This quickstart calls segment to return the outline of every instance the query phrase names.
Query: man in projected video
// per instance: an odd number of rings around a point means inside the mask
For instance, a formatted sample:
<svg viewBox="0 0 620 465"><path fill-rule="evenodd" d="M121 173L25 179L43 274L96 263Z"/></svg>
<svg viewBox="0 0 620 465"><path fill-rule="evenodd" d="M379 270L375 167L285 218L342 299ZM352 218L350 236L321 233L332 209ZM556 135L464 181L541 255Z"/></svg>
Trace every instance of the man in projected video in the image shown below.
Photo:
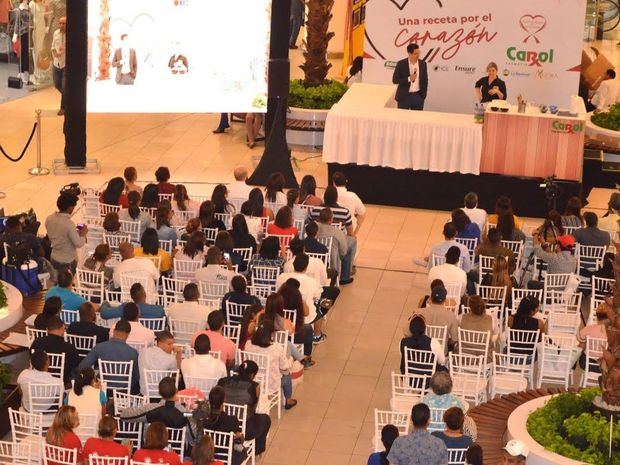
<svg viewBox="0 0 620 465"><path fill-rule="evenodd" d="M117 49L114 54L112 66L116 68L116 83L119 85L133 85L137 74L137 62L136 51L130 47L129 41L129 37L126 33L121 36L121 47Z"/></svg>

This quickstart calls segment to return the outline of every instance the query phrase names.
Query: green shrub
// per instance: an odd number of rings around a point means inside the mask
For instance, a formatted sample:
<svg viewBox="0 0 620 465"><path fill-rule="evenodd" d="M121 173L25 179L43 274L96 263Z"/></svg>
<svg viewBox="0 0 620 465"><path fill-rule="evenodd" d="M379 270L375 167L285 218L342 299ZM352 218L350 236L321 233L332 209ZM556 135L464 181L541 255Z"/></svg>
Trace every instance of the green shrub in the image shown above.
<svg viewBox="0 0 620 465"><path fill-rule="evenodd" d="M610 129L616 131L620 131L620 104L615 104L610 107L609 111L605 112L597 113L592 114L591 119L592 123L603 128Z"/></svg>
<svg viewBox="0 0 620 465"><path fill-rule="evenodd" d="M330 81L326 84L306 88L303 84L302 80L292 80L290 86L288 103L290 107L294 107L306 109L329 109L340 100L348 88L345 84L337 81Z"/></svg>

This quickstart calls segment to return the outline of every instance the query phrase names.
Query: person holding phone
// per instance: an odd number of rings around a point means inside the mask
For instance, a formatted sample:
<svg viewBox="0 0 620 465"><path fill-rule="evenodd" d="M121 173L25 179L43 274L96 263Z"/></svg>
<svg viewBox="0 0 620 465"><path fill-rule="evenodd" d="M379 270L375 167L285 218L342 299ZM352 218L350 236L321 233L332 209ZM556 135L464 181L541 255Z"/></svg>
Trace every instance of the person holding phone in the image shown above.
<svg viewBox="0 0 620 465"><path fill-rule="evenodd" d="M478 80L475 85L475 90L478 101L482 103L489 102L493 100L506 100L507 96L506 83L498 77L498 67L496 63L491 62L486 66L487 76Z"/></svg>
<svg viewBox="0 0 620 465"><path fill-rule="evenodd" d="M393 75L393 83L398 85L395 98L399 109L418 110L423 110L428 88L428 80L427 65L425 61L420 59L420 49L418 45L412 43L407 46L408 57L399 61L396 65Z"/></svg>

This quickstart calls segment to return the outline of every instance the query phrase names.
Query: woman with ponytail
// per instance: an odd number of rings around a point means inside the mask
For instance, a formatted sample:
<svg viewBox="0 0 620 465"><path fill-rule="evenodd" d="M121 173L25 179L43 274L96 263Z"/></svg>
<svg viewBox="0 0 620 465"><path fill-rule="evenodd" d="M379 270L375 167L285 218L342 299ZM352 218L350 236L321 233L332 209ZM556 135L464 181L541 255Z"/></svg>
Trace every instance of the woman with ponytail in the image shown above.
<svg viewBox="0 0 620 465"><path fill-rule="evenodd" d="M95 414L98 423L100 417L105 414L105 408L107 400L105 392L101 388L101 383L95 371L91 368L85 368L79 372L74 381L73 389L69 391L65 399L65 405L69 405L74 407L79 415L84 414Z"/></svg>
<svg viewBox="0 0 620 465"><path fill-rule="evenodd" d="M140 224L140 232L139 230L140 237L148 227L153 227L153 222L150 213L145 212L140 209L141 197L140 193L136 191L130 191L127 195L128 203L128 207L120 210L119 213L119 220L124 221L138 221Z"/></svg>

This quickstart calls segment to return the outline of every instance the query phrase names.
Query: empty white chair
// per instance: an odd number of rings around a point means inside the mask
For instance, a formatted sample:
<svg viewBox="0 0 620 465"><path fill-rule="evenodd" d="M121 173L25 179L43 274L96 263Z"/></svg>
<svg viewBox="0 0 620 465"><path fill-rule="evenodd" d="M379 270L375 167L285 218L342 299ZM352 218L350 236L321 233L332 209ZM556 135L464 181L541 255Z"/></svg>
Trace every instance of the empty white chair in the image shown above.
<svg viewBox="0 0 620 465"><path fill-rule="evenodd" d="M584 271L594 272L600 268L603 263L603 259L607 249L607 246L587 246L577 243L575 249L575 253L578 263L577 269L580 275Z"/></svg>
<svg viewBox="0 0 620 465"><path fill-rule="evenodd" d="M169 376L175 380L175 384L178 389L179 374L179 370L148 370L146 369L141 371L145 381L146 393L144 393L146 399L160 399L159 388L159 384L162 379Z"/></svg>
<svg viewBox="0 0 620 465"><path fill-rule="evenodd" d="M566 390L572 382L572 366L574 362L573 354L579 349L575 344L575 338L571 336L567 337L561 337L557 335L550 336L543 333L540 359L537 382L537 388L541 388L543 382L547 383L563 385Z"/></svg>
<svg viewBox="0 0 620 465"><path fill-rule="evenodd" d="M578 332L581 321L581 317L579 313L552 310L548 315L547 320L547 330L549 335L562 334L576 336Z"/></svg>
<svg viewBox="0 0 620 465"><path fill-rule="evenodd" d="M44 444L43 464L46 465L50 464L59 465L77 465L77 449L69 449L61 447Z"/></svg>
<svg viewBox="0 0 620 465"><path fill-rule="evenodd" d="M27 442L19 443L21 442L16 442L0 441L0 465L33 465L38 462L38 457L35 459L32 454L32 446Z"/></svg>
<svg viewBox="0 0 620 465"><path fill-rule="evenodd" d="M184 320L169 318L170 331L173 335L176 342L182 344L189 344L191 341L194 334L205 329L204 321L196 320Z"/></svg>
<svg viewBox="0 0 620 465"><path fill-rule="evenodd" d="M27 397L27 402L29 413L41 413L46 415L55 413L61 406L64 393L63 383L59 382L55 384L45 384L29 383L27 391L25 394Z"/></svg>
<svg viewBox="0 0 620 465"><path fill-rule="evenodd" d="M130 394L131 390L132 376L134 368L133 365L133 361L109 361L100 359L98 362L99 371L102 383L105 383L108 390L119 390Z"/></svg>
<svg viewBox="0 0 620 465"><path fill-rule="evenodd" d="M400 436L404 436L409 433L410 417L411 413L399 411L389 411L381 410L374 408L374 450L377 452L384 450L383 446L381 443L381 431L384 426L390 424L396 426L399 431Z"/></svg>
<svg viewBox="0 0 620 465"><path fill-rule="evenodd" d="M505 354L493 352L493 356L492 375L490 381L490 394L492 399L497 395L503 395L526 390L528 386L527 371L527 355Z"/></svg>
<svg viewBox="0 0 620 465"><path fill-rule="evenodd" d="M44 437L43 434L43 414L32 414L8 408L9 417L9 421L11 429L11 436L12 442L30 446L30 457L34 465L40 463L43 450Z"/></svg>
<svg viewBox="0 0 620 465"><path fill-rule="evenodd" d="M412 375L425 375L430 377L434 374L436 367L436 357L434 353L430 351L417 350L415 349L405 347L405 373Z"/></svg>
<svg viewBox="0 0 620 465"><path fill-rule="evenodd" d="M544 275L544 286L543 290L544 294L544 300L543 305L546 309L546 307L551 304L551 291L564 291L572 275L569 273L556 273L554 274L548 273Z"/></svg>
<svg viewBox="0 0 620 465"><path fill-rule="evenodd" d="M77 268L76 273L76 286L89 293L87 299L92 301L95 300L102 301L104 296L104 271L99 272L81 268Z"/></svg>
<svg viewBox="0 0 620 465"><path fill-rule="evenodd" d="M556 311L567 312L576 314L580 314L583 293L579 292L551 291L549 303L545 308L545 312L552 311Z"/></svg>
<svg viewBox="0 0 620 465"><path fill-rule="evenodd" d="M602 356L604 351L607 347L608 341L602 338L594 338L587 336L586 338L585 361L585 368L582 372L580 384L581 387L595 386L599 386L600 369L599 360Z"/></svg>
<svg viewBox="0 0 620 465"><path fill-rule="evenodd" d="M120 220L120 230L124 233L128 234L130 238L131 243L135 244L139 244L141 239L140 234L140 221L132 221Z"/></svg>
<svg viewBox="0 0 620 465"><path fill-rule="evenodd" d="M169 437L168 444L171 450L177 453L180 457L184 457L184 450L186 430L185 428L173 428L167 427Z"/></svg>
<svg viewBox="0 0 620 465"><path fill-rule="evenodd" d="M453 392L459 395L468 402L472 401L476 405L487 400L487 381L484 375L486 367L486 357L482 355L455 354L451 352L450 357L450 372L453 382Z"/></svg>
<svg viewBox="0 0 620 465"><path fill-rule="evenodd" d="M485 364L489 353L490 335L490 331L480 331L466 330L458 327L458 332L459 352L465 354L477 356L480 355L484 356Z"/></svg>
<svg viewBox="0 0 620 465"><path fill-rule="evenodd" d="M70 334L64 334L67 341L74 345L74 346L78 352L80 357L84 358L96 344L96 336L82 336Z"/></svg>
<svg viewBox="0 0 620 465"><path fill-rule="evenodd" d="M75 434L79 437L83 445L87 439L97 436L98 426L100 415L94 414L87 414L78 412L79 416L79 426L74 430Z"/></svg>
<svg viewBox="0 0 620 465"><path fill-rule="evenodd" d="M390 410L410 413L413 405L417 404L426 393L426 389L428 377L424 375L416 375L402 374L391 372L392 394L390 401Z"/></svg>
<svg viewBox="0 0 620 465"><path fill-rule="evenodd" d="M195 279L196 271L202 267L202 262L194 260L179 260L175 259L173 263L174 271L174 275L175 279L183 280L187 280L191 281Z"/></svg>
<svg viewBox="0 0 620 465"><path fill-rule="evenodd" d="M240 304L228 301L225 302L226 317L226 321L230 324L240 324L243 317L244 311L251 305L247 304Z"/></svg>

